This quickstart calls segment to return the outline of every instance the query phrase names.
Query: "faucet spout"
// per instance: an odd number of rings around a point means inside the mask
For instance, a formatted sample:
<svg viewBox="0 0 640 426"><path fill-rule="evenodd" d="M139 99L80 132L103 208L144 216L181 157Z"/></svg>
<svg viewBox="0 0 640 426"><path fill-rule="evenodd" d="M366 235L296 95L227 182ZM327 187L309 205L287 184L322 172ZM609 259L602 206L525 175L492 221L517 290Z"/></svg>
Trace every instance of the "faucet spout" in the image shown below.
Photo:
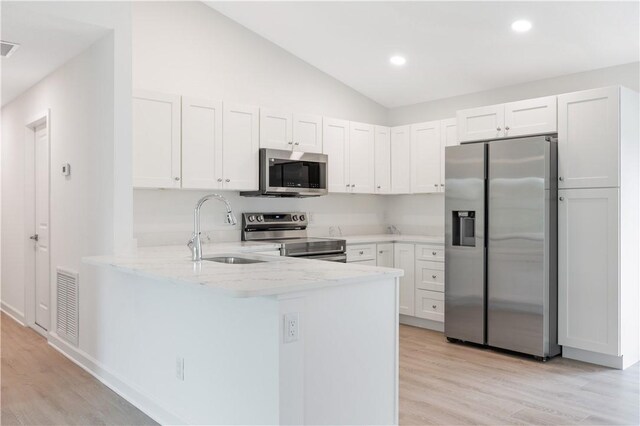
<svg viewBox="0 0 640 426"><path fill-rule="evenodd" d="M208 194L200 199L196 204L194 211L194 225L192 237L187 244L191 251L192 255L192 260L195 262L202 260L202 247L200 235L201 234L200 227L200 211L203 204L210 199L215 199L224 203L227 211L226 216L226 222L231 225L236 225L237 221L229 202L226 198L218 194Z"/></svg>

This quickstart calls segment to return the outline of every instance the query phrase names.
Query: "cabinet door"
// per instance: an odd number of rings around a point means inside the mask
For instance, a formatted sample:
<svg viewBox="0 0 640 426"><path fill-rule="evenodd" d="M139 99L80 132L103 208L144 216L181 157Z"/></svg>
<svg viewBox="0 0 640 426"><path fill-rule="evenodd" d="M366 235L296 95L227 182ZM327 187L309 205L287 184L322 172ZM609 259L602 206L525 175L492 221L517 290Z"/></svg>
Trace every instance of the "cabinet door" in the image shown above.
<svg viewBox="0 0 640 426"><path fill-rule="evenodd" d="M411 192L411 147L410 126L400 126L391 128L391 181L392 193L397 194L406 194Z"/></svg>
<svg viewBox="0 0 640 426"><path fill-rule="evenodd" d="M259 108L251 106L229 105L225 104L223 114L223 162L220 166L223 171L223 188L230 190L258 190L258 159L259 137Z"/></svg>
<svg viewBox="0 0 640 426"><path fill-rule="evenodd" d="M441 150L440 173L440 191L444 193L445 187L445 162L446 146L452 146L459 145L457 134L457 120L454 118L440 121L441 129L440 133L441 139Z"/></svg>
<svg viewBox="0 0 640 426"><path fill-rule="evenodd" d="M417 289L419 289L440 292L444 292L444 262L433 262L422 260L416 260L415 263L416 267L415 284Z"/></svg>
<svg viewBox="0 0 640 426"><path fill-rule="evenodd" d="M415 269L414 244L395 243L394 246L394 264L395 268L404 270L404 276L400 278L399 299L399 313L414 316L415 282Z"/></svg>
<svg viewBox="0 0 640 426"><path fill-rule="evenodd" d="M374 166L375 162L374 145L374 126L368 124L351 122L350 127L349 171L351 190L354 193L374 193Z"/></svg>
<svg viewBox="0 0 640 426"><path fill-rule="evenodd" d="M441 139L440 134L440 121L434 121L423 123L415 124L411 126L411 193L428 193L439 192L440 186Z"/></svg>
<svg viewBox="0 0 640 426"><path fill-rule="evenodd" d="M339 193L350 192L349 171L349 121L328 118L323 118L323 153L328 155L328 165L327 169L328 187L328 192L335 192Z"/></svg>
<svg viewBox="0 0 640 426"><path fill-rule="evenodd" d="M386 243L384 244L377 244L377 266L393 268L394 266L394 243Z"/></svg>
<svg viewBox="0 0 640 426"><path fill-rule="evenodd" d="M557 96L550 96L541 98L531 99L515 102L505 104L504 133L504 137L513 137L557 132Z"/></svg>
<svg viewBox="0 0 640 426"><path fill-rule="evenodd" d="M219 164L218 159L222 157L222 102L184 97L182 101L182 187L198 189L218 189L222 187L222 170L217 168Z"/></svg>
<svg viewBox="0 0 640 426"><path fill-rule="evenodd" d="M458 111L457 114L457 120L458 140L462 142L493 139L503 137L504 135L504 103L498 105L488 106Z"/></svg>
<svg viewBox="0 0 640 426"><path fill-rule="evenodd" d="M433 321L444 322L444 293L418 289L416 290L415 311L415 316L421 318L428 319Z"/></svg>
<svg viewBox="0 0 640 426"><path fill-rule="evenodd" d="M605 189L575 189L559 191L558 212L558 251L558 341L560 345L616 356L620 354L618 321L619 313L618 273L619 243L618 215L619 211L619 189L615 188Z"/></svg>
<svg viewBox="0 0 640 426"><path fill-rule="evenodd" d="M375 192L377 193L386 194L391 192L391 149L390 128L383 126L375 126L375 168L374 172L375 178Z"/></svg>
<svg viewBox="0 0 640 426"><path fill-rule="evenodd" d="M158 188L179 188L181 176L180 117L180 96L146 91L137 90L133 92L132 107L133 155L132 161L133 187Z"/></svg>
<svg viewBox="0 0 640 426"><path fill-rule="evenodd" d="M559 188L615 187L619 185L619 87L610 87L567 94L558 96L558 166Z"/></svg>
<svg viewBox="0 0 640 426"><path fill-rule="evenodd" d="M264 109L260 109L260 140L259 144L261 148L268 148L284 150L291 150L293 146L292 125L292 114L287 112Z"/></svg>
<svg viewBox="0 0 640 426"><path fill-rule="evenodd" d="M322 153L322 116L306 114L293 114L293 144L294 150L299 151L313 153Z"/></svg>

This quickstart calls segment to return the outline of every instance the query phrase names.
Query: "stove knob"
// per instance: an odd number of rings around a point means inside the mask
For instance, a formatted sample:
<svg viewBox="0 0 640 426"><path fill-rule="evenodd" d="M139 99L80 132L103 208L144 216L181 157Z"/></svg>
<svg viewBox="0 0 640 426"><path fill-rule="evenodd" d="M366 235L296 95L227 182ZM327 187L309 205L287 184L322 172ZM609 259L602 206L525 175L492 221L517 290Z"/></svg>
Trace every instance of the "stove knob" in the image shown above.
<svg viewBox="0 0 640 426"><path fill-rule="evenodd" d="M292 218L293 221L297 221L298 220L298 216L297 215L293 215Z"/></svg>
<svg viewBox="0 0 640 426"><path fill-rule="evenodd" d="M305 215L300 215L300 221L304 221L305 219Z"/></svg>
<svg viewBox="0 0 640 426"><path fill-rule="evenodd" d="M248 217L248 221L250 222L254 222L255 220L255 216L251 215Z"/></svg>
<svg viewBox="0 0 640 426"><path fill-rule="evenodd" d="M257 219L258 222L262 222L263 220L263 216L258 216Z"/></svg>

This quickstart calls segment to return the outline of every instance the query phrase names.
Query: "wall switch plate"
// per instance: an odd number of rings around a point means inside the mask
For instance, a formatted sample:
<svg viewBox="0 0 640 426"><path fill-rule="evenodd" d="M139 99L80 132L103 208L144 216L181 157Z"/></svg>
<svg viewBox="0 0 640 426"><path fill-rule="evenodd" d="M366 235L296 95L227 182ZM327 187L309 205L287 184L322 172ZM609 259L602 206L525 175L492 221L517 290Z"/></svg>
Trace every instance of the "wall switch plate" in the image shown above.
<svg viewBox="0 0 640 426"><path fill-rule="evenodd" d="M184 358L180 357L176 357L176 378L181 381L184 381Z"/></svg>
<svg viewBox="0 0 640 426"><path fill-rule="evenodd" d="M296 311L296 313L289 313L284 315L284 328L283 333L284 339L284 343L289 343L297 341L299 337L299 315Z"/></svg>

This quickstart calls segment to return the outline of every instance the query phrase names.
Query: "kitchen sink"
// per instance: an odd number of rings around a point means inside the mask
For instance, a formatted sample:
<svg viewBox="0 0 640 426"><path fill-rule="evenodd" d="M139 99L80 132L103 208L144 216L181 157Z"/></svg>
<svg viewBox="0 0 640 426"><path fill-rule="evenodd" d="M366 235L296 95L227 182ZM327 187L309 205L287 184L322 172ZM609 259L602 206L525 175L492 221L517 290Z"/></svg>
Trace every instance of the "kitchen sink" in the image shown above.
<svg viewBox="0 0 640 426"><path fill-rule="evenodd" d="M232 264L244 264L263 263L267 261L249 258L232 256L219 256L217 257L207 257L203 258L203 260L215 262L219 263Z"/></svg>

